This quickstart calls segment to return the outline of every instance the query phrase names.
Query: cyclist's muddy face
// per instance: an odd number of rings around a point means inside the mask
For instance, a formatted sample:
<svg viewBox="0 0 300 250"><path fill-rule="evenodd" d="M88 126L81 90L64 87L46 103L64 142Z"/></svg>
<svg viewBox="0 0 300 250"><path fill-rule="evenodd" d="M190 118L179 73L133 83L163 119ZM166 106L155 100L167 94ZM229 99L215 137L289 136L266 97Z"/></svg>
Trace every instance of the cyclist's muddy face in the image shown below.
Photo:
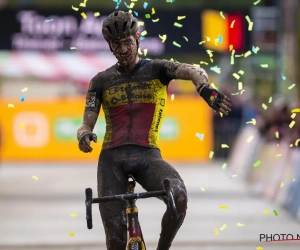
<svg viewBox="0 0 300 250"><path fill-rule="evenodd" d="M134 66L135 64L136 59L137 55L137 43L136 39L132 34L131 36L117 40L113 41L110 43L113 53L116 57L120 65L125 68L130 68Z"/></svg>

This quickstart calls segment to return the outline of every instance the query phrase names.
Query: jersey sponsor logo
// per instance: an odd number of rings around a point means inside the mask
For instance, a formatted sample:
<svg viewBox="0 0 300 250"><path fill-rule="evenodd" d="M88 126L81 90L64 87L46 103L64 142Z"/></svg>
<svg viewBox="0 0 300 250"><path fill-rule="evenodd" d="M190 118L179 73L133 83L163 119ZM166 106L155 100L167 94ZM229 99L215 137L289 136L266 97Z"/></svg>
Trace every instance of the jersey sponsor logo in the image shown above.
<svg viewBox="0 0 300 250"><path fill-rule="evenodd" d="M109 89L109 94L111 95L115 94L119 92L123 92L133 90L142 90L151 89L151 85L146 83L142 83L140 84L136 83L132 83L132 85L128 84L128 86L123 86L124 84L118 86L114 86L110 88Z"/></svg>
<svg viewBox="0 0 300 250"><path fill-rule="evenodd" d="M159 126L161 122L163 114L163 109L160 109L158 113L158 117L155 128L155 132L159 132Z"/></svg>

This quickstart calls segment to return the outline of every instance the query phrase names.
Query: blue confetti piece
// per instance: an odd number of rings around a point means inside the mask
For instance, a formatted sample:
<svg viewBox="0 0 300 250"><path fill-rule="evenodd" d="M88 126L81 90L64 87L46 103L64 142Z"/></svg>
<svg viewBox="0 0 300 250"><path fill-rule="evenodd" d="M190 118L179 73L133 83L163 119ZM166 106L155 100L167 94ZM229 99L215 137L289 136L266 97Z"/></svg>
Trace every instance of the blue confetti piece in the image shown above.
<svg viewBox="0 0 300 250"><path fill-rule="evenodd" d="M114 8L117 9L119 8L119 5L118 5Z"/></svg>
<svg viewBox="0 0 300 250"><path fill-rule="evenodd" d="M145 37L141 36L140 39L141 41L145 39Z"/></svg>
<svg viewBox="0 0 300 250"><path fill-rule="evenodd" d="M135 16L138 16L138 12L134 11Z"/></svg>
<svg viewBox="0 0 300 250"><path fill-rule="evenodd" d="M202 141L204 137L204 134L202 134L196 133L196 136Z"/></svg>
<svg viewBox="0 0 300 250"><path fill-rule="evenodd" d="M118 0L114 0L112 1L118 3Z"/></svg>
<svg viewBox="0 0 300 250"><path fill-rule="evenodd" d="M124 3L125 5L129 10L130 6L125 2Z"/></svg>
<svg viewBox="0 0 300 250"><path fill-rule="evenodd" d="M45 20L45 22L50 22L54 20L52 19L48 19L50 20Z"/></svg>
<svg viewBox="0 0 300 250"><path fill-rule="evenodd" d="M153 60L150 58L146 58L146 60Z"/></svg>
<svg viewBox="0 0 300 250"><path fill-rule="evenodd" d="M282 79L285 80L286 80L286 78L282 73Z"/></svg>
<svg viewBox="0 0 300 250"><path fill-rule="evenodd" d="M255 48L256 50L255 46L252 46L252 52L255 53L256 53L256 51Z"/></svg>
<svg viewBox="0 0 300 250"><path fill-rule="evenodd" d="M214 66L209 69L212 70L219 68L218 67L218 66Z"/></svg>
<svg viewBox="0 0 300 250"><path fill-rule="evenodd" d="M24 102L25 98L23 95L21 98L21 102Z"/></svg>
<svg viewBox="0 0 300 250"><path fill-rule="evenodd" d="M218 42L221 43L222 43L223 38L222 37L220 34L218 37Z"/></svg>
<svg viewBox="0 0 300 250"><path fill-rule="evenodd" d="M146 9L148 5L148 3L146 1L143 5L144 9Z"/></svg>

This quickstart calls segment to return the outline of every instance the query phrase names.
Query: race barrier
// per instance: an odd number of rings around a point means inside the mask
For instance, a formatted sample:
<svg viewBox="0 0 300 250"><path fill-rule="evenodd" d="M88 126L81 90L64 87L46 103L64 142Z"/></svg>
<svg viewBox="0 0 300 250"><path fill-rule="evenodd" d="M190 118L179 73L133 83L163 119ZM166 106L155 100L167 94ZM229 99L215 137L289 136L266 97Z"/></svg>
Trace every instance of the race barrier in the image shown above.
<svg viewBox="0 0 300 250"><path fill-rule="evenodd" d="M267 142L259 133L255 126L251 125L246 125L240 132L234 145L233 146L230 157L228 159L228 166L232 174L236 174L246 182L253 194L261 195L269 199L277 202L290 212L294 216L300 219L300 196L299 192L300 188L300 147L291 146L287 141L283 140L277 143L271 142ZM247 139L251 136L253 137L252 141L247 142Z"/></svg>
<svg viewBox="0 0 300 250"><path fill-rule="evenodd" d="M2 142L0 146L0 160L5 161L89 161L87 160L97 161L101 147L105 131L105 122L102 109L94 130L98 137L98 143L92 145L94 149L92 153L86 154L81 152L78 148L78 144L76 136L77 130L81 124L85 101L85 96L78 96L80 97L69 98L37 100L29 99L24 102L14 99L1 99L0 104L1 115L0 116L0 138ZM184 97L176 96L172 102L170 96L168 98L165 117L160 134L160 141L159 145L163 156L166 160L179 161L204 161L209 160L209 153L213 148L212 115L212 111L204 101L197 96ZM204 134L204 139L200 140L196 135L196 133ZM15 108L9 108L7 104L14 104Z"/></svg>

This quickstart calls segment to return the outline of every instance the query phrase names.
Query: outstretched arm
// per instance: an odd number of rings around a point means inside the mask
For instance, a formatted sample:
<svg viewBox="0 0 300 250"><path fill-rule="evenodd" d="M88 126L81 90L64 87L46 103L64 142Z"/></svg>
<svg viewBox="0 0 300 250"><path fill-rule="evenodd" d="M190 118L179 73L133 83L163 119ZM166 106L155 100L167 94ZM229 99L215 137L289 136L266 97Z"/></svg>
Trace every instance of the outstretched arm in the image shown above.
<svg viewBox="0 0 300 250"><path fill-rule="evenodd" d="M164 66L166 71L169 76L174 79L191 80L195 86L197 91L202 98L207 102L209 106L215 110L215 111L223 113L224 115L228 115L228 113L231 109L230 99L226 96L214 89L209 88L208 81L208 76L205 70L199 67L184 63L176 63L171 61L167 61Z"/></svg>

